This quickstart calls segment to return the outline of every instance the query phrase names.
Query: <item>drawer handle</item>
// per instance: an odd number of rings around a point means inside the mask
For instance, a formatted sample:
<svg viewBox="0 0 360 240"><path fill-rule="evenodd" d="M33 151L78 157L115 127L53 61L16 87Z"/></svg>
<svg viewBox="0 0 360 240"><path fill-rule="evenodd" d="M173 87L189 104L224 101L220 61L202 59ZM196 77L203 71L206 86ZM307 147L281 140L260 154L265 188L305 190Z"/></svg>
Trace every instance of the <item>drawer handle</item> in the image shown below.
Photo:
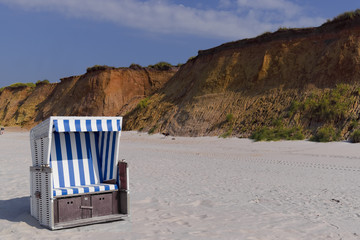
<svg viewBox="0 0 360 240"><path fill-rule="evenodd" d="M80 206L81 209L93 209L93 207L91 206Z"/></svg>

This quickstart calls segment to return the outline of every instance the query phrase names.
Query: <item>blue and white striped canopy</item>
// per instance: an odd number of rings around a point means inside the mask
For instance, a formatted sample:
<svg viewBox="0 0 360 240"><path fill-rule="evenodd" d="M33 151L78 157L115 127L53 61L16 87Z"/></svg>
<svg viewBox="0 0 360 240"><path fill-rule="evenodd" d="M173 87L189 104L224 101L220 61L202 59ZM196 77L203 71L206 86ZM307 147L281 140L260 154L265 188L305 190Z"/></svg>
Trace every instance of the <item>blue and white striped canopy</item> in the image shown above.
<svg viewBox="0 0 360 240"><path fill-rule="evenodd" d="M111 190L117 189L117 184L108 184L103 181L118 179L117 171L118 153L118 148L122 121L122 117L52 117L52 136L50 158L50 166L52 170L53 196L58 196L72 194Z"/></svg>
<svg viewBox="0 0 360 240"><path fill-rule="evenodd" d="M83 117L79 118L75 118L55 118L53 121L53 131L56 132L112 132L121 131L121 118L85 118Z"/></svg>

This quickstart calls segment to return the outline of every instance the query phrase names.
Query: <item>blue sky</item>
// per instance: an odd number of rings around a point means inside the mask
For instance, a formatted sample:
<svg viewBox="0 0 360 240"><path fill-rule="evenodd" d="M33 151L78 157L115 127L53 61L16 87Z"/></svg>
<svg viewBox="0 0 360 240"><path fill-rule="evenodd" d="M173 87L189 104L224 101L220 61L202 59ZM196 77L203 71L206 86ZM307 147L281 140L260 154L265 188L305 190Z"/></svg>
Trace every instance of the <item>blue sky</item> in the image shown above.
<svg viewBox="0 0 360 240"><path fill-rule="evenodd" d="M56 82L61 78L86 73L86 68L97 64L119 67L128 67L132 62L145 66L162 61L166 61L175 64L186 62L189 57L197 55L198 50L211 48L226 42L253 37L268 31L275 31L280 27L306 27L319 26L324 22L346 11L350 11L360 8L360 2L356 0L331 1L327 0L140 0L0 0L0 87L19 82L34 82L45 79Z"/></svg>

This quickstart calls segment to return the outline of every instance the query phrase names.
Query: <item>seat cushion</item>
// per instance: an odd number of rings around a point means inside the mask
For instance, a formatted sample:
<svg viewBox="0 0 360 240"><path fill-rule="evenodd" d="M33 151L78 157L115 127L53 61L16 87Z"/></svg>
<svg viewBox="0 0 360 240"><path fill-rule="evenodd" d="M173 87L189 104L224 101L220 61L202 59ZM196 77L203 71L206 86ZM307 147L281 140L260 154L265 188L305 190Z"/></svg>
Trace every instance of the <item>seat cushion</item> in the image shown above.
<svg viewBox="0 0 360 240"><path fill-rule="evenodd" d="M82 186L68 187L58 188L54 188L53 191L53 195L54 197L70 195L77 194L88 193L92 193L105 191L116 190L118 189L118 186L115 184L108 184L102 183L104 184L97 184Z"/></svg>

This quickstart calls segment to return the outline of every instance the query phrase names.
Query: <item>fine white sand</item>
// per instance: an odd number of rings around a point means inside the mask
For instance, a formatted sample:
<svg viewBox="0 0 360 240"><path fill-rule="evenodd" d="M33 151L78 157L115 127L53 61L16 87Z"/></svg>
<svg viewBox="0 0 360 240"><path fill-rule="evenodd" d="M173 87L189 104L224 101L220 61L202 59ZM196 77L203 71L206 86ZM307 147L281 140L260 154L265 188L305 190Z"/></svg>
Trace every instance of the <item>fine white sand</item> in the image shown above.
<svg viewBox="0 0 360 240"><path fill-rule="evenodd" d="M13 131L0 136L0 239L172 239L360 239L360 144L352 144L344 142L330 143L315 143L307 141L253 142L247 139L222 139L215 137L189 138L179 137L174 138L127 131L122 134L120 159L125 158L130 164L131 216L128 220L55 231L51 231L40 226L38 222L31 217L29 208L29 168L31 161L29 133Z"/></svg>

